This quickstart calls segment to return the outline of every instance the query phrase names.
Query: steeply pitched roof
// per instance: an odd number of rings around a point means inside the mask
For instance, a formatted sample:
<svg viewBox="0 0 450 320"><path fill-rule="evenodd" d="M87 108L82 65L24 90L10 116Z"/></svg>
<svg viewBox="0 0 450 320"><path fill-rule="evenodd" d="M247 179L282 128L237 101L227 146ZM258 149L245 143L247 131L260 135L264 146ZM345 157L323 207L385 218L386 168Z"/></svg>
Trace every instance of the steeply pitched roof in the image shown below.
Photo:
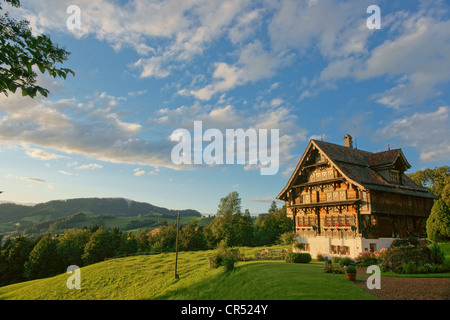
<svg viewBox="0 0 450 320"><path fill-rule="evenodd" d="M364 189L369 189L424 197L435 198L432 194L428 193L426 189L420 187L404 174L402 174L402 184L398 184L392 183L384 178L376 169L394 165L399 158L406 170L411 167L400 148L382 152L374 153L318 140L311 140L307 148L285 188L277 197L279 199L283 197L297 175L305 160L305 157L313 145L317 147L322 153L335 167L345 177L354 184Z"/></svg>

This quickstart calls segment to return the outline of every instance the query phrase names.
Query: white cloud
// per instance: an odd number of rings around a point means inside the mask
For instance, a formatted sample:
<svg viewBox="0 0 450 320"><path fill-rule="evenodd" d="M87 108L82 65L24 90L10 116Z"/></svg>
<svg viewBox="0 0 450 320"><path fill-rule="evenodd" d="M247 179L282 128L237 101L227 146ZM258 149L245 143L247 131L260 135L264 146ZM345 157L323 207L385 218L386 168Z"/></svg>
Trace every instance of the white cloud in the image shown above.
<svg viewBox="0 0 450 320"><path fill-rule="evenodd" d="M370 33L365 24L365 18L364 14L368 5L369 1L345 1L338 2L329 0L323 1L307 1L285 0L278 3L273 19L269 22L269 33L272 46L278 50L294 49L302 54L306 54L311 48L315 48L323 57L336 57L362 53L366 50L365 42Z"/></svg>
<svg viewBox="0 0 450 320"><path fill-rule="evenodd" d="M388 107L398 109L415 104L419 104L442 93L439 90L441 84L449 83L450 75L445 66L450 65L450 21L444 19L442 13L449 9L437 3L435 8L422 4L417 12L401 11L382 14L382 29L375 32L366 28L364 17L359 13L367 3L359 1L334 2L326 1L315 4L287 0L280 2L279 10L270 24L271 38L274 46L298 51L301 55L316 49L327 63L326 67L312 79L301 95L301 99L317 96L322 90L337 89L337 81L350 78L359 81L378 79L382 83L391 87L382 92L374 93L370 98ZM329 12L326 22L320 17L324 12ZM383 33L382 43L375 36ZM303 32L296 32L299 28Z"/></svg>
<svg viewBox="0 0 450 320"><path fill-rule="evenodd" d="M49 148L68 154L76 154L85 155L98 160L120 163L173 166L170 159L170 143L163 138L149 140L139 137L142 127L139 123L126 121L117 113L112 108L118 108L125 98L121 97L115 97L106 93L98 93L86 97L87 102L74 99L66 99L54 100L50 98L37 97L33 99L26 97L22 97L19 92L8 96L0 95L0 110L3 114L0 118L0 138L1 144L19 144L39 146L26 152L30 156L42 159L56 159L57 154L41 150ZM38 80L38 85L48 77L39 75ZM51 91L55 87L51 85L46 87Z"/></svg>
<svg viewBox="0 0 450 320"><path fill-rule="evenodd" d="M210 100L214 94L224 92L247 83L261 80L273 76L278 68L288 62L290 58L284 54L277 56L264 50L262 43L257 40L245 46L240 53L238 61L233 65L223 62L215 63L215 70L212 76L213 82L200 89L196 90L191 90L190 94L201 100Z"/></svg>
<svg viewBox="0 0 450 320"><path fill-rule="evenodd" d="M256 9L249 12L245 12L240 16L236 19L236 23L232 26L228 33L230 40L234 43L241 43L246 40L254 34L261 22L261 9Z"/></svg>
<svg viewBox="0 0 450 320"><path fill-rule="evenodd" d="M58 172L64 175L74 175L72 173L61 170L58 171Z"/></svg>
<svg viewBox="0 0 450 320"><path fill-rule="evenodd" d="M256 130L263 129L279 129L279 155L280 167L283 171L282 174L290 174L297 161L296 156L300 152L299 148L299 144L306 141L306 130L300 127L297 123L298 119L290 108L284 104L278 104L280 101L276 101L271 108L261 108L257 106L253 109L239 109L230 104L224 107L207 105L203 106L197 102L191 106L185 106L175 109L166 109L156 112L158 117L162 114L168 117L167 121L163 124L166 129L169 124L174 130L181 128L186 129L193 133L193 121L202 121L202 128L203 132L210 128L220 129L224 134L226 129L242 129L246 130L252 128ZM248 165L243 167L244 170L255 170L261 167L257 165ZM149 122L153 125L160 124L157 118ZM261 104L270 104L262 100ZM270 143L270 135L268 138Z"/></svg>
<svg viewBox="0 0 450 320"><path fill-rule="evenodd" d="M50 189L54 189L54 185L43 179L30 177L24 177L16 176L12 174L8 174L7 173L6 178L11 179L15 179L33 183L28 185L30 187L34 187L34 183L43 184L47 184L47 188Z"/></svg>
<svg viewBox="0 0 450 320"><path fill-rule="evenodd" d="M50 153L40 149L34 149L32 150L28 150L25 152L28 156L42 160L47 160L63 158L66 156L57 155L59 154Z"/></svg>
<svg viewBox="0 0 450 320"><path fill-rule="evenodd" d="M38 32L51 32L55 30L68 33L78 38L91 36L108 43L116 50L120 50L124 47L132 47L141 57L132 65L140 70L140 77L144 78L149 77L164 78L170 74L171 68L166 67L169 63L190 61L204 51L210 43L227 34L236 41L251 33L251 25L257 21L257 10L247 11L250 3L239 0L224 0L219 3L207 0L185 0L146 1L132 0L124 4L103 0L94 1L80 0L75 4L81 8L81 30L67 30L66 23L68 16L66 12L67 7L73 3L67 0L28 1L22 0L22 10L14 11L30 21L33 29ZM155 45L156 40L163 40L165 45ZM238 19L237 29L233 28L235 19Z"/></svg>
<svg viewBox="0 0 450 320"><path fill-rule="evenodd" d="M380 137L398 138L402 144L417 148L420 154L419 160L422 162L436 162L450 158L450 129L449 125L450 117L450 107L446 106L442 106L437 111L426 113L416 113L393 121L386 126L375 133L375 137L382 136Z"/></svg>
<svg viewBox="0 0 450 320"><path fill-rule="evenodd" d="M134 97L142 95L146 93L147 93L148 90L146 89L142 90L134 91L131 91L127 93L128 95L129 96Z"/></svg>
<svg viewBox="0 0 450 320"><path fill-rule="evenodd" d="M139 171L135 171L134 175L137 176L141 176L145 174L145 171L143 170L137 170Z"/></svg>
<svg viewBox="0 0 450 320"><path fill-rule="evenodd" d="M216 68L213 75L214 82L200 89L196 90L191 90L190 94L201 100L210 100L213 95L217 93L229 90L233 88L237 85L242 83L241 75L241 71L236 67L228 65L227 63L222 62L220 63L216 63Z"/></svg>
<svg viewBox="0 0 450 320"><path fill-rule="evenodd" d="M434 11L421 11L396 22L395 27L399 33L397 37L386 41L372 50L362 69L356 70L355 75L359 80L388 75L392 77L397 77L397 84L392 88L375 96L378 102L390 107L397 108L421 102L439 93L437 86L442 83L449 83L450 75L445 66L450 66L450 21L440 21L438 17L434 15Z"/></svg>
<svg viewBox="0 0 450 320"><path fill-rule="evenodd" d="M78 170L93 169L91 170L95 169L99 169L103 168L103 166L96 163L89 163L91 164L83 165L82 165L76 168Z"/></svg>

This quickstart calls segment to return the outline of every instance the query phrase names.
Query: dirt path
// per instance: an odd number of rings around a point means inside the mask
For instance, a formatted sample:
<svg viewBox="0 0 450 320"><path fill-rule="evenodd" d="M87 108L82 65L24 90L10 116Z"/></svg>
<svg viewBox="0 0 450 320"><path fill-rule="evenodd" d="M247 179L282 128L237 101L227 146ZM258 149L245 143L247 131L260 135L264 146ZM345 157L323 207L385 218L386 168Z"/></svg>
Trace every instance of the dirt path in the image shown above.
<svg viewBox="0 0 450 320"><path fill-rule="evenodd" d="M407 278L385 277L381 276L381 289L368 289L365 281L357 281L354 283L367 291L375 295L383 300L450 300L450 278ZM366 279L371 275L365 273L367 268L357 268L357 276Z"/></svg>

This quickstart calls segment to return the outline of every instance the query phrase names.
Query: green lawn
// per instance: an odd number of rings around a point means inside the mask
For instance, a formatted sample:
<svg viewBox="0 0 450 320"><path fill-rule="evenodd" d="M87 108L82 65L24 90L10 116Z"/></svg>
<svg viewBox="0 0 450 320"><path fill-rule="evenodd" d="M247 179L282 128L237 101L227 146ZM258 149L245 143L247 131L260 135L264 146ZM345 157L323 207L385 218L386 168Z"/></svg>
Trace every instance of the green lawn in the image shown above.
<svg viewBox="0 0 450 320"><path fill-rule="evenodd" d="M207 260L215 251L202 251L198 252L179 252L178 269L180 280L174 280L174 253L146 256L136 256L110 260L81 268L81 289L67 289L66 282L69 275L64 274L49 278L20 283L0 288L0 299L25 299L36 300L51 299L55 300L64 299L103 299L140 299L235 300L280 300L303 299L376 299L376 298L348 280L344 274L329 274L323 272L323 263L313 262L309 264L290 264L283 261L265 261L257 260L238 263L233 271L226 273L221 269L209 269ZM259 249L243 248L242 251L249 255Z"/></svg>
<svg viewBox="0 0 450 320"><path fill-rule="evenodd" d="M440 242L442 243L438 243L445 256L444 264L445 263L450 263L450 242Z"/></svg>

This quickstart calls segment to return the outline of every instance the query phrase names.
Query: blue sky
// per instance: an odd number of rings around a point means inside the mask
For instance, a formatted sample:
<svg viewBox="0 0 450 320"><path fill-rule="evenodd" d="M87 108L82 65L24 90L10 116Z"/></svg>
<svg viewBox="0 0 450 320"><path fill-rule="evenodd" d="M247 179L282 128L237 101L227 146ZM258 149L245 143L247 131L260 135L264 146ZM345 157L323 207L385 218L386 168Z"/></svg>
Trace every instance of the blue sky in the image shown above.
<svg viewBox="0 0 450 320"><path fill-rule="evenodd" d="M76 1L44 0L38 1L23 0L21 9L9 9L12 15L29 20L34 32L46 34L72 54L64 65L77 73L63 80L39 74L38 83L51 91L49 97L24 98L18 93L0 97L0 180L1 200L28 203L80 197L123 197L174 209L192 208L204 213L215 213L220 198L233 191L240 192L243 208L255 214L266 211L285 184L311 138L342 144L344 135L350 132L356 139L358 148L372 152L401 147L412 166L411 171L448 164L450 157L449 125L450 35L450 8L447 1L318 1L270 0L253 1L231 0L218 1L198 0L130 1L82 0ZM169 137L175 129L184 128L192 132L194 121L203 121L203 129L278 129L280 134L280 167L277 175L263 176L256 165L175 166L169 157L175 144ZM365 23L371 14L366 12L369 5L377 5L381 10L381 29L369 29ZM77 5L80 9L80 29L69 29L67 7Z"/></svg>

